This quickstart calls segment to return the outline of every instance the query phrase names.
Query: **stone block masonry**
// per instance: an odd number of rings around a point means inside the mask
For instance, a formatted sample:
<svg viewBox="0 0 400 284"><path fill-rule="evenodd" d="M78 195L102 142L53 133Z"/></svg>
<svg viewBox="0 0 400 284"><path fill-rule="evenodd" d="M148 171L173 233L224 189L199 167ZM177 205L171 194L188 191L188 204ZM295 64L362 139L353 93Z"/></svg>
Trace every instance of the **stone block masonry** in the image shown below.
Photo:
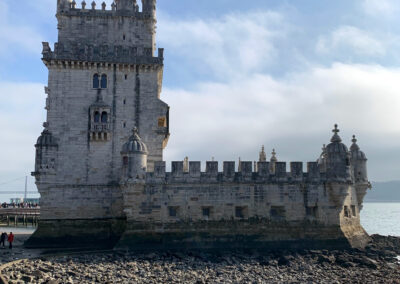
<svg viewBox="0 0 400 284"><path fill-rule="evenodd" d="M162 153L169 139L169 106L160 99L164 66L164 49L156 47L156 0L142 0L142 10L135 0L116 0L109 9L104 3L97 8L95 1L88 7L84 1L79 9L75 1L57 0L58 41L52 49L48 43L43 43L43 61L49 71L46 106L47 116L43 131L36 144L35 179L41 198L41 218L38 229L26 245L32 247L101 247L139 250L144 249L221 249L250 248L265 249L283 247L363 247L370 240L360 224L360 212L366 191L370 187L367 176L366 157L357 144L355 136L350 150L343 144L336 125L330 144L324 147L321 156L314 162L308 162L305 170L302 162L287 163L278 160L275 150L268 162L263 147L258 162L240 161L238 165L231 161L223 162L221 173L216 161L206 162L205 172L201 172L201 163L196 161L172 162L171 172L167 172Z"/></svg>

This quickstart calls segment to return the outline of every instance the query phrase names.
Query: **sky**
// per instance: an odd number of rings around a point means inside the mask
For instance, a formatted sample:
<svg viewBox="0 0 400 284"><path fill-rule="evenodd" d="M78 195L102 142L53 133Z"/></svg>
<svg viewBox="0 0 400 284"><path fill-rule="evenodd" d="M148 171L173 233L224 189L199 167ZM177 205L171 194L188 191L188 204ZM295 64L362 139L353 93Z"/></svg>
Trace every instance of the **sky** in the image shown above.
<svg viewBox="0 0 400 284"><path fill-rule="evenodd" d="M250 1L228 0L158 0L157 46L165 48L164 79L162 99L171 106L171 137L165 153L165 161L183 160L187 156L192 160L229 160L256 161L262 144L270 152L275 147L279 161L315 161L321 153L322 145L329 143L334 123L338 123L343 141L350 147L353 133L357 136L358 144L368 157L369 177L371 181L400 180L400 16L400 1L392 0L254 0ZM0 149L0 190L21 191L24 186L24 177L34 169L34 144L42 129L42 124L45 120L45 98L44 87L47 83L47 70L41 60L41 42L48 41L52 46L57 39L56 0L0 0L0 124L1 130ZM35 191L34 179L29 177L28 190ZM111 1L105 1L110 8Z"/></svg>

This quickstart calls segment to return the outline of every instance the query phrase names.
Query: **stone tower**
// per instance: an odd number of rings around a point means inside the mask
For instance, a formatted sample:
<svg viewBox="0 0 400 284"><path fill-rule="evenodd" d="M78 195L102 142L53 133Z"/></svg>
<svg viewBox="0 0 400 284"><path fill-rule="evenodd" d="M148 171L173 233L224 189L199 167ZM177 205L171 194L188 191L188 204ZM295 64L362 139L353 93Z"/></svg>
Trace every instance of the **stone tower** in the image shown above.
<svg viewBox="0 0 400 284"><path fill-rule="evenodd" d="M123 210L119 207L120 191L117 186L124 173L124 161L121 155L122 147L129 139L134 127L147 147L147 169L152 170L156 161L162 161L163 155L169 136L169 106L160 99L163 74L163 49L156 50L156 0L142 0L142 11L135 0L117 0L108 8L105 3L82 2L79 9L75 1L57 0L58 40L52 51L47 41L43 43L43 61L49 71L46 103L47 117L44 130L36 145L36 163L34 175L42 200L42 225L51 220L67 219L71 222L76 219L120 218Z"/></svg>

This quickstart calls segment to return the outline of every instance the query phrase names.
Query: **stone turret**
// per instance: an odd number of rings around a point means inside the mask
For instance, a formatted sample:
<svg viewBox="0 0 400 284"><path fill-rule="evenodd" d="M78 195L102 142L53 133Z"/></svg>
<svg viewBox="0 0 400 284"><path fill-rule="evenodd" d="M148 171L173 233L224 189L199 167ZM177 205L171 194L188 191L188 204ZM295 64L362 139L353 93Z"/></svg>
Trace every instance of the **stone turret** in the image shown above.
<svg viewBox="0 0 400 284"><path fill-rule="evenodd" d="M352 141L353 143L351 147L350 146L351 157L352 173L353 171L354 180L356 183L360 182L364 182L368 181L367 174L367 160L366 155L362 152L357 144L357 140L354 134L353 137Z"/></svg>
<svg viewBox="0 0 400 284"><path fill-rule="evenodd" d="M151 15L152 18L155 19L156 19L156 0L142 0L143 10L144 13Z"/></svg>
<svg viewBox="0 0 400 284"><path fill-rule="evenodd" d="M272 155L270 161L270 166L269 164L270 168L270 173L275 174L276 168L276 164L278 161L277 157L276 156L276 152L274 148L271 154Z"/></svg>
<svg viewBox="0 0 400 284"><path fill-rule="evenodd" d="M348 149L346 145L342 143L342 138L337 134L341 131L338 129L338 125L336 125L333 131L334 135L331 139L331 143L326 146L326 171L327 179L333 181L346 181L351 178L350 173L350 155Z"/></svg>
<svg viewBox="0 0 400 284"><path fill-rule="evenodd" d="M37 140L37 143L35 144L36 152L35 167L35 171L31 174L36 177L36 181L41 182L48 182L51 175L55 175L56 169L56 161L58 148L58 144L56 139L53 135L48 129L48 123L44 123L45 128Z"/></svg>
<svg viewBox="0 0 400 284"><path fill-rule="evenodd" d="M123 179L143 179L145 176L147 168L147 157L148 153L146 145L142 141L138 134L138 130L135 126L132 136L129 138L128 142L123 145L122 149L121 154L123 158Z"/></svg>
<svg viewBox="0 0 400 284"><path fill-rule="evenodd" d="M71 1L67 0L57 0L57 12L62 12L66 10L69 10L71 7Z"/></svg>
<svg viewBox="0 0 400 284"><path fill-rule="evenodd" d="M137 0L115 0L116 8L118 10L136 11L138 10Z"/></svg>

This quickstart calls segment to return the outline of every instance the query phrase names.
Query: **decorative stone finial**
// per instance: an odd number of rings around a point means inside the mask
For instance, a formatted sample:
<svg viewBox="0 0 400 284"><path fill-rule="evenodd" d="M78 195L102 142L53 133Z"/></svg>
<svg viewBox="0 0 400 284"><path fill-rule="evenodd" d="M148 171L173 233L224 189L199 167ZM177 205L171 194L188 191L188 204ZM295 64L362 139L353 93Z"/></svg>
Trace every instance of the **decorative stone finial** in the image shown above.
<svg viewBox="0 0 400 284"><path fill-rule="evenodd" d="M76 1L74 0L71 2L71 8L74 9L76 8Z"/></svg>
<svg viewBox="0 0 400 284"><path fill-rule="evenodd" d="M86 6L86 4L85 0L83 0L81 4L82 6L82 10L85 10Z"/></svg>
<svg viewBox="0 0 400 284"><path fill-rule="evenodd" d="M106 4L104 1L102 4L102 10L104 11L106 8Z"/></svg>
<svg viewBox="0 0 400 284"><path fill-rule="evenodd" d="M96 3L94 0L91 4L93 11L96 7Z"/></svg>
<svg viewBox="0 0 400 284"><path fill-rule="evenodd" d="M272 152L271 155L272 153L271 162L277 162L276 152L274 148Z"/></svg>
<svg viewBox="0 0 400 284"><path fill-rule="evenodd" d="M48 130L49 124L48 122L44 122L43 125L43 127L46 129L44 130Z"/></svg>
<svg viewBox="0 0 400 284"><path fill-rule="evenodd" d="M326 150L326 144L323 144L322 152L323 151L325 154Z"/></svg>
<svg viewBox="0 0 400 284"><path fill-rule="evenodd" d="M112 9L112 11L115 11L116 9L116 5L114 1L111 5Z"/></svg>
<svg viewBox="0 0 400 284"><path fill-rule="evenodd" d="M338 129L338 125L336 124L333 126L335 127L332 131L334 134L332 138L331 137L331 142L334 143L338 143L342 142L342 140L338 134L341 131Z"/></svg>
<svg viewBox="0 0 400 284"><path fill-rule="evenodd" d="M357 145L357 141L359 140L357 140L355 135L353 135L352 143L353 143L351 147L350 148L351 151L356 151L360 150L359 146Z"/></svg>
<svg viewBox="0 0 400 284"><path fill-rule="evenodd" d="M266 156L264 144L261 149L261 151L259 155L259 162L265 162L266 160Z"/></svg>

